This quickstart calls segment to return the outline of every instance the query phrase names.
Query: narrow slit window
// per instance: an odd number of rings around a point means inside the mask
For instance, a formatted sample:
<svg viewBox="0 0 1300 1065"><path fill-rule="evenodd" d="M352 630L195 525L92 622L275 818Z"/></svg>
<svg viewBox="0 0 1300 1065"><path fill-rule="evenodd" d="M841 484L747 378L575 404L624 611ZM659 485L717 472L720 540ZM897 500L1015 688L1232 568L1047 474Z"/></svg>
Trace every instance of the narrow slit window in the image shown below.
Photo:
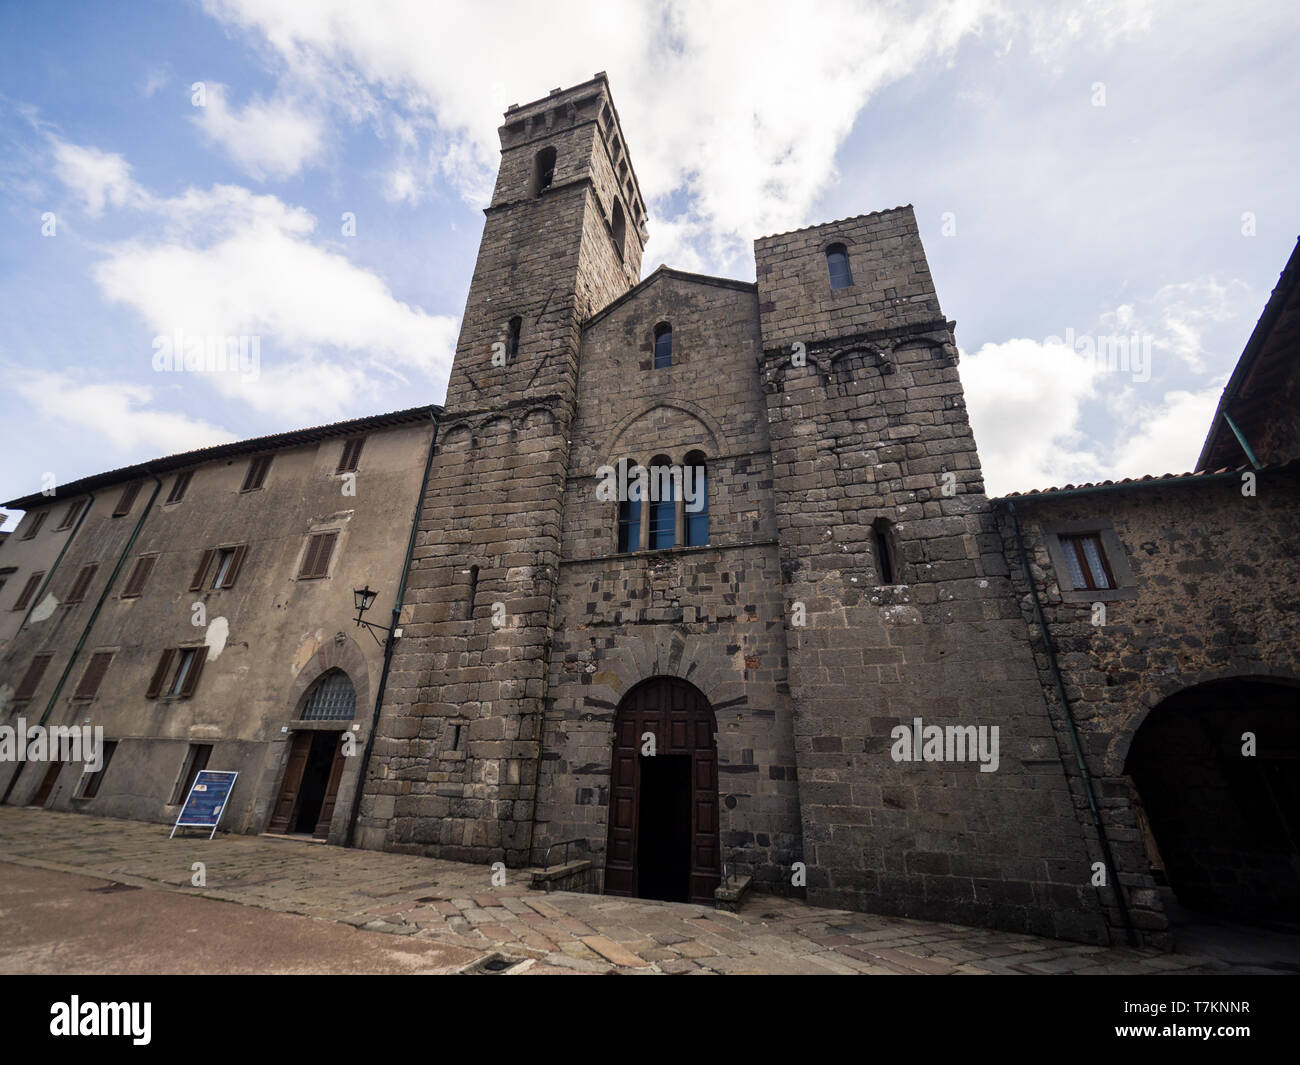
<svg viewBox="0 0 1300 1065"><path fill-rule="evenodd" d="M624 249L626 230L626 223L623 208L619 201L615 200L613 209L611 226L614 245L620 261L624 259Z"/></svg>
<svg viewBox="0 0 1300 1065"><path fill-rule="evenodd" d="M883 585L893 585L897 579L897 569L894 546L894 536L890 521L884 518L878 518L873 524L873 535L879 581Z"/></svg>
<svg viewBox="0 0 1300 1065"><path fill-rule="evenodd" d="M538 196L551 187L554 181L557 156L556 149L552 147L547 147L538 152L534 160L533 188L532 192L533 196Z"/></svg>
<svg viewBox="0 0 1300 1065"><path fill-rule="evenodd" d="M826 250L826 257L830 280L831 289L841 289L849 287L853 284L846 247L842 244L833 244Z"/></svg>
<svg viewBox="0 0 1300 1065"><path fill-rule="evenodd" d="M509 320L507 328L507 363L513 363L518 355L522 325L522 316L514 316Z"/></svg>
<svg viewBox="0 0 1300 1065"><path fill-rule="evenodd" d="M469 578L468 591L465 603L465 620L473 620L476 600L480 569L479 565L471 565L469 569Z"/></svg>

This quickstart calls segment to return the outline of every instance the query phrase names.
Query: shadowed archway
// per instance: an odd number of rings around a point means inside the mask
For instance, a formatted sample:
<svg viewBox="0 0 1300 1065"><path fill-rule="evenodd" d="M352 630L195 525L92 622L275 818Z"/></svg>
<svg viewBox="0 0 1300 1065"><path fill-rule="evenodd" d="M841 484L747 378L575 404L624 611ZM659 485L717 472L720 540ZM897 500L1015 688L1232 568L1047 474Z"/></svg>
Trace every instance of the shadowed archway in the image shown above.
<svg viewBox="0 0 1300 1065"><path fill-rule="evenodd" d="M1201 684L1167 698L1152 710L1135 735L1125 766L1140 796L1139 823L1147 834L1147 851L1158 882L1163 874L1181 906L1235 922L1300 927L1300 686L1257 678L1239 678Z"/></svg>

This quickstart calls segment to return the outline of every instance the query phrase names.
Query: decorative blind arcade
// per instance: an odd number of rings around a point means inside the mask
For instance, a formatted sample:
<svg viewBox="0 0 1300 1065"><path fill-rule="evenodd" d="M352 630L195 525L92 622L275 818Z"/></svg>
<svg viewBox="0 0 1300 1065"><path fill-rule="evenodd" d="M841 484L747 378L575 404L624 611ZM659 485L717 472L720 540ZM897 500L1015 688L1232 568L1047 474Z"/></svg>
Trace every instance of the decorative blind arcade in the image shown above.
<svg viewBox="0 0 1300 1065"><path fill-rule="evenodd" d="M338 670L328 674L318 682L308 699L301 716L301 720L349 720L354 717L355 705L355 691L347 675Z"/></svg>

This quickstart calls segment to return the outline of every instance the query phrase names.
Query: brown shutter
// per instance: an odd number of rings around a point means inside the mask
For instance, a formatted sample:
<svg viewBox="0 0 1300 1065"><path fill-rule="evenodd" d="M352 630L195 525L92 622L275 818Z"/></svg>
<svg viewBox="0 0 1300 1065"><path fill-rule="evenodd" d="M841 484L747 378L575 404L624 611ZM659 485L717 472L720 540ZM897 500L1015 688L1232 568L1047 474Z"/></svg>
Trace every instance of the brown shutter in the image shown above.
<svg viewBox="0 0 1300 1065"><path fill-rule="evenodd" d="M203 554L198 568L195 573L189 591L197 591L202 590L205 580L213 558L216 553L214 550L206 550Z"/></svg>
<svg viewBox="0 0 1300 1065"><path fill-rule="evenodd" d="M31 575L21 592L13 608L15 610L22 610L26 608L45 574L43 571Z"/></svg>
<svg viewBox="0 0 1300 1065"><path fill-rule="evenodd" d="M176 653L175 649L170 648L163 651L151 680L145 698L157 698L165 681Z"/></svg>
<svg viewBox="0 0 1300 1065"><path fill-rule="evenodd" d="M22 536L22 540L29 540L35 537L42 526L48 515L48 511L41 511L34 516L27 529Z"/></svg>
<svg viewBox="0 0 1300 1065"><path fill-rule="evenodd" d="M298 576L301 579L313 575L314 561L318 546L318 537L314 536L310 536L301 564Z"/></svg>
<svg viewBox="0 0 1300 1065"><path fill-rule="evenodd" d="M56 527L56 531L64 530L72 526L80 512L82 506L84 502L79 500L70 504L60 524Z"/></svg>
<svg viewBox="0 0 1300 1065"><path fill-rule="evenodd" d="M138 558L127 584L122 594L123 598L139 596L151 572L157 556L147 555Z"/></svg>
<svg viewBox="0 0 1300 1065"><path fill-rule="evenodd" d="M354 471L358 468L360 456L364 442L364 437L346 441L336 473L342 473Z"/></svg>
<svg viewBox="0 0 1300 1065"><path fill-rule="evenodd" d="M179 697L186 698L192 696L198 683L206 657L207 646L195 648L193 661L180 690Z"/></svg>
<svg viewBox="0 0 1300 1065"><path fill-rule="evenodd" d="M110 663L113 657L113 652L99 652L94 654L73 696L78 699L88 699L94 697Z"/></svg>
<svg viewBox="0 0 1300 1065"><path fill-rule="evenodd" d="M305 578L322 577L327 575L334 545L338 535L337 531L313 535L309 544L303 563L300 576Z"/></svg>
<svg viewBox="0 0 1300 1065"><path fill-rule="evenodd" d="M241 491L247 492L261 488L265 480L273 456L265 455L253 458L250 463Z"/></svg>
<svg viewBox="0 0 1300 1065"><path fill-rule="evenodd" d="M174 481L166 502L170 504L180 501L184 496L187 490L192 475L192 471L186 471L177 475Z"/></svg>
<svg viewBox="0 0 1300 1065"><path fill-rule="evenodd" d="M82 601L89 586L98 568L97 564L88 564L81 569L65 601L69 603L78 603Z"/></svg>
<svg viewBox="0 0 1300 1065"><path fill-rule="evenodd" d="M236 547L224 580L221 586L224 590L234 586L247 551L247 544Z"/></svg>
<svg viewBox="0 0 1300 1065"><path fill-rule="evenodd" d="M119 517L128 514L131 509L141 486L140 482L136 482L125 489L113 513L112 517Z"/></svg>
<svg viewBox="0 0 1300 1065"><path fill-rule="evenodd" d="M14 699L28 699L33 695L41 680L44 672L52 658L52 654L40 654L33 657L14 694Z"/></svg>

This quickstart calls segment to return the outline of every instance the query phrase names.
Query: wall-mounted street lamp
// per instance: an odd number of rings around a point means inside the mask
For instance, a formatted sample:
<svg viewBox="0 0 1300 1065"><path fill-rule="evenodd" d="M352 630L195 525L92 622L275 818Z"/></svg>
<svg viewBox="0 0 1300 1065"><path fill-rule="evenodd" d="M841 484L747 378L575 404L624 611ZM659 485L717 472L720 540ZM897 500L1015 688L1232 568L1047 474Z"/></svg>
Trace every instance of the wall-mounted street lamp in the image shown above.
<svg viewBox="0 0 1300 1065"><path fill-rule="evenodd" d="M354 603L358 612L355 622L358 627L365 626L379 645L383 647L383 642L376 634L376 630L395 636L400 636L400 630L394 631L393 629L363 620L362 615L373 606L378 593L369 588L368 584L362 589L354 590Z"/></svg>

